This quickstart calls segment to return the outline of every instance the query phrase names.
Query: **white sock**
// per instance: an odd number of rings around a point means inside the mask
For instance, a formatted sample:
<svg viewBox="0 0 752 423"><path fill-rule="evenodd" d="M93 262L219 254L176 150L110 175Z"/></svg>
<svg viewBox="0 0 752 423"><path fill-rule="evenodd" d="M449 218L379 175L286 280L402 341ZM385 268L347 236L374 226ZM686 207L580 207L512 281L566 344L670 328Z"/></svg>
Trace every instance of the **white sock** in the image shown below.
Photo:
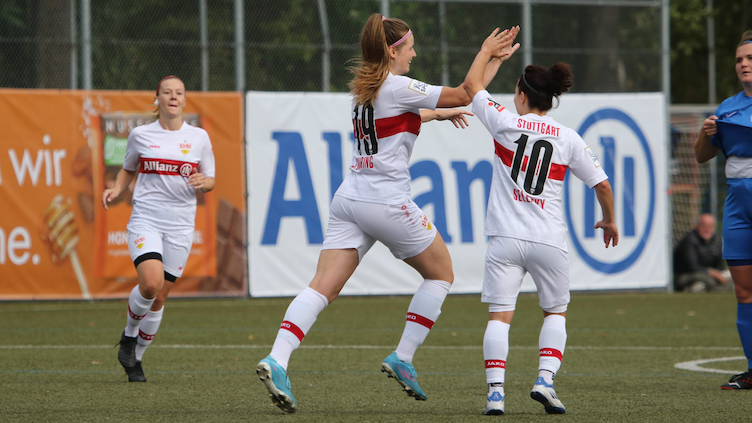
<svg viewBox="0 0 752 423"><path fill-rule="evenodd" d="M541 373L539 376L544 378L547 383L551 383L553 379L553 375L557 373L561 365L567 337L566 328L566 318L560 315L550 315L544 318L539 338L539 347L540 351L539 366L539 370L547 371L551 373L551 381L546 380L547 375Z"/></svg>
<svg viewBox="0 0 752 423"><path fill-rule="evenodd" d="M506 323L496 320L489 320L487 326L484 336L483 344L486 378L489 385L489 393L492 393L491 388L491 384L502 383L500 392L503 394L503 384L505 381L505 372L506 364L509 348L509 335L510 325Z"/></svg>
<svg viewBox="0 0 752 423"><path fill-rule="evenodd" d="M441 308L451 286L450 282L426 279L417 290L412 299L408 309L405 328L396 350L396 354L399 359L410 364L418 347L423 343L435 322L441 313Z"/></svg>
<svg viewBox="0 0 752 423"><path fill-rule="evenodd" d="M292 353L299 345L316 320L318 315L329 303L325 296L308 287L307 286L291 303L288 307L274 343L270 354L277 362L281 366L286 370Z"/></svg>
<svg viewBox="0 0 752 423"><path fill-rule="evenodd" d="M152 343L153 339L159 328L163 316L164 306L158 311L154 311L150 310L142 321L139 328L139 332L135 349L136 360L141 361L146 348Z"/></svg>
<svg viewBox="0 0 752 423"><path fill-rule="evenodd" d="M125 336L130 337L136 337L138 334L139 327L142 320L146 315L150 309L156 297L152 299L147 299L141 296L138 285L136 285L131 292L129 297L128 308L127 324L125 328Z"/></svg>

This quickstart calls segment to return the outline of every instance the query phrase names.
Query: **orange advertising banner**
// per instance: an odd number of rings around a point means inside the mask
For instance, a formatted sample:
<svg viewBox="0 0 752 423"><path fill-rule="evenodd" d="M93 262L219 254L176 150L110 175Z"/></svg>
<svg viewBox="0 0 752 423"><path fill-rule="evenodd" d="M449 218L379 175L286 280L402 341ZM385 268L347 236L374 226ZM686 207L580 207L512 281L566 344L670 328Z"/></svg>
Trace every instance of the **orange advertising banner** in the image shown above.
<svg viewBox="0 0 752 423"><path fill-rule="evenodd" d="M124 158L129 133L134 128L154 121L153 92L22 90L0 89L0 168L0 300L116 298L126 297L138 280L128 252L126 226L131 213L132 185L105 211L101 204L102 190L112 185ZM186 123L206 129L211 140L216 163L216 187L211 193L197 195L196 226L191 254L182 276L175 284L170 296L228 296L247 295L246 226L242 95L238 93L209 93L187 92L184 116Z"/></svg>

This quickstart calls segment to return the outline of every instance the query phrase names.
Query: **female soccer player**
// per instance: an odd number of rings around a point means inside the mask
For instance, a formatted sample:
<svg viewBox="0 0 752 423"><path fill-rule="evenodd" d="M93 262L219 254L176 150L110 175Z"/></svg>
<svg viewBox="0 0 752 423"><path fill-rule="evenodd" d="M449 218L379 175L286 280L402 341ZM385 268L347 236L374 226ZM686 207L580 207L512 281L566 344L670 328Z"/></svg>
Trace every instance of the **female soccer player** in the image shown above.
<svg viewBox="0 0 752 423"><path fill-rule="evenodd" d="M335 299L366 253L377 240L386 245L397 259L402 260L419 272L423 279L408 308L405 328L396 350L383 360L382 370L397 380L408 394L418 400L426 400L426 395L418 385L412 361L417 348L424 340L441 312L441 307L453 281L452 263L446 245L434 226L410 197L409 159L422 123L432 120L451 120L457 127L465 127L468 113L461 110L438 110L434 109L468 105L470 100L462 86L454 88L435 86L401 75L409 72L411 62L416 56L413 33L404 21L372 14L361 32L362 61L352 70L354 77L349 85L354 98L351 111L356 142L350 173L338 189L331 203L328 227L315 275L307 288L294 299L287 310L269 356L259 362L257 372L270 394L273 403L286 412L295 412L297 407L286 372L291 354L300 344L323 309Z"/></svg>
<svg viewBox="0 0 752 423"><path fill-rule="evenodd" d="M121 336L118 358L126 373L130 382L146 382L141 363L144 351L152 341L162 320L164 302L176 280L181 276L192 246L196 209L196 191L209 192L215 187L215 163L210 140L205 130L191 126L183 121L182 113L185 106L185 86L177 76L168 76L158 83L155 100L158 121L133 129L129 135L123 168L117 173L115 185L103 192L102 201L105 210L111 201L115 200L139 172L133 195L133 209L127 228L129 253L138 273L139 283L130 293L126 328Z"/></svg>
<svg viewBox="0 0 752 423"><path fill-rule="evenodd" d="M752 127L752 30L747 30L742 36L736 50L736 72L744 90L723 101L712 116L705 120L694 144L695 159L701 164L715 157L720 149L726 157L726 165L725 170L728 188L723 215L723 257L727 262L734 284L737 303L737 328L745 355L748 361L748 371L731 377L721 388L729 390L742 389L752 389Z"/></svg>
<svg viewBox="0 0 752 423"><path fill-rule="evenodd" d="M486 90L488 79L484 79L484 70L498 44L498 29L487 38L465 78L465 88L473 101L472 110L493 136L496 156L493 163L494 170L485 226L485 235L489 236L481 301L489 304L489 319L483 343L488 390L487 402L482 414L495 415L504 413L504 378L509 345L508 336L518 294L524 275L529 272L535 282L544 319L539 338L539 374L531 393L532 398L542 403L549 414L563 414L565 408L554 392L553 378L559 369L566 342L565 316L569 299L569 264L567 254L567 226L562 220L561 195L565 173L568 169L595 191L603 212L603 219L594 226L603 229L605 247L618 245L618 233L614 218L613 195L605 173L583 140L575 131L560 124L546 114L552 107L552 102L572 86L572 75L567 64L557 63L549 68L533 65L527 66L517 82L514 99L517 113L509 111L494 100ZM519 43L506 49L502 60L515 52Z"/></svg>

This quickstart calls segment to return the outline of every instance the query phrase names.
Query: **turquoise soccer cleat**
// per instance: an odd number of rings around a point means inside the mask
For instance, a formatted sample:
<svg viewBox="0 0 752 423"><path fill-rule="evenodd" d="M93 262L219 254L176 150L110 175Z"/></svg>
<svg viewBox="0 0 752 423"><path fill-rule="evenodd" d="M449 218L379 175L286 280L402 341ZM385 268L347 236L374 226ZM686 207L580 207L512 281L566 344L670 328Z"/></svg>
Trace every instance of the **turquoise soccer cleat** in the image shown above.
<svg viewBox="0 0 752 423"><path fill-rule="evenodd" d="M278 364L274 358L268 356L260 361L256 369L257 374L267 389L274 404L287 413L294 413L297 409L297 404L291 392L291 385L288 377L284 369Z"/></svg>
<svg viewBox="0 0 752 423"><path fill-rule="evenodd" d="M413 365L402 361L397 358L396 352L393 352L383 360L382 367L382 372L386 372L389 378L395 378L404 389L408 395L413 397L417 400L426 400L427 396L418 385L416 372Z"/></svg>

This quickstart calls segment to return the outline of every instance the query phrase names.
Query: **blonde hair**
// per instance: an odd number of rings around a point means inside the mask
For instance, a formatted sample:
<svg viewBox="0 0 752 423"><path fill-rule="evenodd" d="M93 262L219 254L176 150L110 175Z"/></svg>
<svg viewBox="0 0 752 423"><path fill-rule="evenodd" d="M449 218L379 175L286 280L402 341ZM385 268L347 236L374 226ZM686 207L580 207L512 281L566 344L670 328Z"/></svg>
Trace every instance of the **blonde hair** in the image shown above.
<svg viewBox="0 0 752 423"><path fill-rule="evenodd" d="M399 19L386 18L376 12L369 17L361 33L361 57L349 70L354 76L349 85L350 91L354 95L356 105L365 105L372 104L376 97L381 86L387 77L389 69L389 46L400 40L409 30L408 24ZM402 48L403 44L395 46L398 50Z"/></svg>

